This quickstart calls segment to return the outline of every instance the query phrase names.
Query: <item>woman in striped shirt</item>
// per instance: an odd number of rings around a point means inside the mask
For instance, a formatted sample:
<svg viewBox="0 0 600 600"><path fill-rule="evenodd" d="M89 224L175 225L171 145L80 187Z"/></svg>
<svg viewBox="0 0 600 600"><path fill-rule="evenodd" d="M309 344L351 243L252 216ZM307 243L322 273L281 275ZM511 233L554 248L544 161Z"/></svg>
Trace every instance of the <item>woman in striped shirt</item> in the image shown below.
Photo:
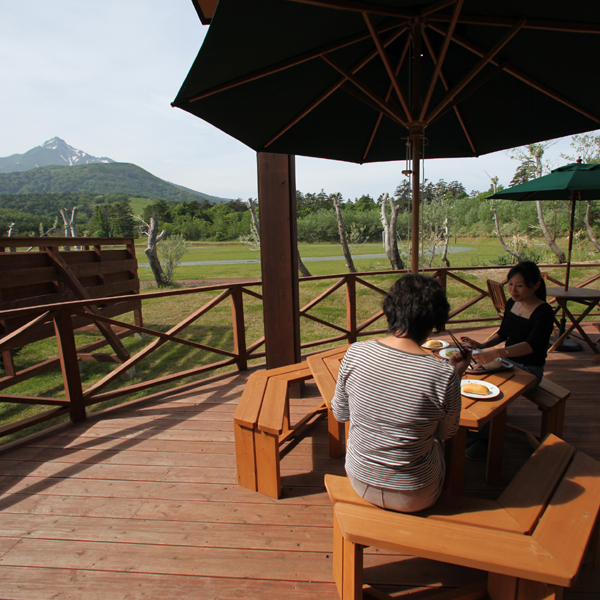
<svg viewBox="0 0 600 600"><path fill-rule="evenodd" d="M355 490L368 501L381 507L403 512L412 512L422 510L433 504L441 493L445 471L442 441L455 434L458 429L461 405L460 380L470 361L470 354L456 353L447 364L428 354L421 347L433 330L443 330L449 315L449 306L444 292L437 280L420 275L407 275L394 283L383 304L383 309L388 321L388 337L355 343L347 351L339 373L332 409L337 421L350 422L346 459L346 471Z"/></svg>

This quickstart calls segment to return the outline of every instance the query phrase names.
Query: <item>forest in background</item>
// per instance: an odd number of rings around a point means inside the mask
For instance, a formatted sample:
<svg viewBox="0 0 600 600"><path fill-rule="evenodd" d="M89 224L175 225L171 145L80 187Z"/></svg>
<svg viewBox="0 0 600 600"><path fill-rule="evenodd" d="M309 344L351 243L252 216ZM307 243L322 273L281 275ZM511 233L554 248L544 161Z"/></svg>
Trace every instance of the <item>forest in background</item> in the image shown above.
<svg viewBox="0 0 600 600"><path fill-rule="evenodd" d="M257 245L259 225L253 199L214 204L203 198L174 202L159 198L147 200L141 210L134 212L134 199L124 193L97 194L96 193L0 194L0 231L6 236L12 222L16 224L16 235L64 234L63 223L58 221L61 209L70 214L77 206L76 229L78 235L107 237L136 236L141 222L137 216L147 223L154 217L167 238L177 236L189 241L217 241L240 240ZM434 249L459 236L498 236L510 255L541 260L545 251L530 241L545 235L546 241L567 235L569 227L569 202L543 202L541 218L536 202L491 201L486 199L497 187L497 178L491 177L489 190L468 192L460 182L426 181L421 186L420 230L425 244ZM393 228L397 242L406 241L410 236L411 210L410 184L407 177L397 187L393 195L382 194L376 199L368 195L346 200L340 194L324 192L310 193L297 192L297 228L299 242L339 242L343 233L350 248L365 242L381 241ZM542 175L548 170L543 153L550 143L541 143L514 150L518 164L511 186ZM575 228L591 238L599 233L600 201L578 204ZM574 136L573 146L586 162L600 162L600 136Z"/></svg>

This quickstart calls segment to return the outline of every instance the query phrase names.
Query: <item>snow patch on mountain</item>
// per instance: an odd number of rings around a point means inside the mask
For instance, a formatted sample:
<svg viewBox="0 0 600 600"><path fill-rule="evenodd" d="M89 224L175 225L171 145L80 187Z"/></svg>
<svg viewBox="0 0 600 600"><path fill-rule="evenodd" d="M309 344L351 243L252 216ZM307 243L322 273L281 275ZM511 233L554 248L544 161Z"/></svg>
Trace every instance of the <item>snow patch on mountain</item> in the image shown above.
<svg viewBox="0 0 600 600"><path fill-rule="evenodd" d="M63 164L71 166L96 163L109 163L116 162L107 157L95 157L81 150L74 148L59 137L54 137L37 148L53 151L58 156L61 162L56 164Z"/></svg>

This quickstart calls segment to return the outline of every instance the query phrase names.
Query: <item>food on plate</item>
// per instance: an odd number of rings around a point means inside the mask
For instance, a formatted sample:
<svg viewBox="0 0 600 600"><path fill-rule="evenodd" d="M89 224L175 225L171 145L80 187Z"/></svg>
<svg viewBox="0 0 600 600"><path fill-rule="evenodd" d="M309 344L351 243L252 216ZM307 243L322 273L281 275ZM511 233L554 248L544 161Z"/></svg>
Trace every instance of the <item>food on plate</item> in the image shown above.
<svg viewBox="0 0 600 600"><path fill-rule="evenodd" d="M501 358L497 358L484 365L483 365L486 370L495 370L500 368L503 366L503 362Z"/></svg>
<svg viewBox="0 0 600 600"><path fill-rule="evenodd" d="M453 349L451 350L447 350L445 354L446 359L447 358L450 358L455 355L458 351L457 349Z"/></svg>
<svg viewBox="0 0 600 600"><path fill-rule="evenodd" d="M424 345L425 347L430 348L439 348L443 347L443 343L441 341L437 340L427 340Z"/></svg>
<svg viewBox="0 0 600 600"><path fill-rule="evenodd" d="M489 390L484 384L467 383L462 386L462 392L464 392L479 395L483 395L481 396L487 395L491 392Z"/></svg>

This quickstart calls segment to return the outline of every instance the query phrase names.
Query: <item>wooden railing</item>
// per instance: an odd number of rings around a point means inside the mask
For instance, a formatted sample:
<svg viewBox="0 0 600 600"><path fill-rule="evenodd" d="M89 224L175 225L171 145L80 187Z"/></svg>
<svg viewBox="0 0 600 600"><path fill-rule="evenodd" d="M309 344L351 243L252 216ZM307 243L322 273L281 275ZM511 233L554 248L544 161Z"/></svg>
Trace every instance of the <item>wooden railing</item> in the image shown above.
<svg viewBox="0 0 600 600"><path fill-rule="evenodd" d="M244 283L152 292L140 295L143 303L154 299L173 298L192 295L199 298L211 296L205 303L167 331L120 320L91 311L90 307L100 304L105 306L129 300L132 296L89 299L0 311L0 319L26 318L26 323L0 340L0 351L15 347L21 339L30 338L37 328L53 324L58 348L58 357L5 375L0 380L0 390L5 390L60 364L64 389L64 397L29 396L5 393L0 395L0 402L54 407L48 410L0 428L0 438L67 414L74 421L85 419L88 407L98 403L133 394L188 378L202 378L221 370L247 370L250 361L258 362L265 357L262 325L248 327L245 312L248 297L262 301L259 280ZM380 303L398 272L380 271L304 278L300 280L301 297L312 283L330 285L300 309L303 354L309 354L315 349L380 333L386 330ZM74 323L80 324L83 319L104 330L112 327L120 338L133 333L156 338L134 354L123 360L110 354L110 359L120 363L105 376L84 388L78 363L91 357L102 362L105 355L93 352L109 342L103 340L77 349ZM454 325L484 323L498 320L484 285L466 279L483 270L497 273L496 279L503 281L509 267L470 267L450 269L431 269L426 272L439 279L452 301L453 291L462 288L473 294L452 310L449 322ZM217 359L195 367L128 385L118 379L163 346L168 341L215 355ZM225 325L231 328L230 348L220 348L184 337L185 330L199 321L224 302L230 303L230 321ZM599 263L573 265L595 273L577 285L581 288L600 279ZM493 316L465 316L465 312L480 302L487 302L487 309ZM326 300L331 299L341 315L337 320L327 317ZM363 308L370 302L360 300L366 294L375 295L375 302L370 298L371 309L365 315ZM550 273L560 265L544 265L543 270ZM560 286L560 280L548 274L549 280ZM312 332L303 331L314 323L318 329ZM336 295L344 294L345 306L340 310L342 303ZM250 328L256 335L254 340L248 340ZM331 330L334 335L323 335L323 330ZM105 389L117 384L115 389Z"/></svg>

